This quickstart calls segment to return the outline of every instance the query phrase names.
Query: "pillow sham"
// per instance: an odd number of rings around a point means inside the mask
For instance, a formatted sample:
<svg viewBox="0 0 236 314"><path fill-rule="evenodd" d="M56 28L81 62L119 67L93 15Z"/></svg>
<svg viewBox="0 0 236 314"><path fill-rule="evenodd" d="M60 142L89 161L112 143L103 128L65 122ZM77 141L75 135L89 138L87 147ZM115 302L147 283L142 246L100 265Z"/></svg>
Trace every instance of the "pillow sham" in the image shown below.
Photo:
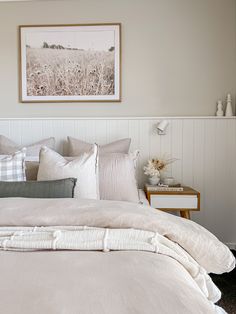
<svg viewBox="0 0 236 314"><path fill-rule="evenodd" d="M55 138L51 137L50 138L44 139L40 141L27 146L25 146L27 150L26 151L26 155L29 156L39 156L40 148L41 150L42 146L46 146L51 149L54 149L55 147ZM22 147L3 135L0 135L0 155L8 155L13 153L21 149Z"/></svg>
<svg viewBox="0 0 236 314"><path fill-rule="evenodd" d="M0 181L24 181L26 180L25 169L25 160L26 150L24 147L22 150L8 156L0 158Z"/></svg>
<svg viewBox="0 0 236 314"><path fill-rule="evenodd" d="M97 145L94 145L91 152L87 154L84 154L72 160L68 160L66 159L56 152L46 147L43 147L40 152L40 157L39 168L37 178L38 181L52 180L68 178L69 177L73 177L77 179L77 183L75 188L74 193L75 198L92 199L99 199L99 196L97 180Z"/></svg>
<svg viewBox="0 0 236 314"><path fill-rule="evenodd" d="M139 152L138 151L128 154L113 153L109 154L105 154L100 157L99 162L99 182L100 198L106 200L111 200L126 201L138 203L140 202L139 196L136 179L135 172L135 166L138 156Z"/></svg>
<svg viewBox="0 0 236 314"><path fill-rule="evenodd" d="M37 181L15 182L0 182L0 198L11 197L37 198L74 198L74 190L76 183L76 179L72 178L68 178L66 179L50 181Z"/></svg>
<svg viewBox="0 0 236 314"><path fill-rule="evenodd" d="M128 153L130 148L131 140L130 138L126 138L104 145L98 146L99 150L99 154L112 153ZM80 155L84 153L88 153L90 151L93 146L93 144L88 143L72 137L69 136L67 137L68 141L68 156L72 157Z"/></svg>

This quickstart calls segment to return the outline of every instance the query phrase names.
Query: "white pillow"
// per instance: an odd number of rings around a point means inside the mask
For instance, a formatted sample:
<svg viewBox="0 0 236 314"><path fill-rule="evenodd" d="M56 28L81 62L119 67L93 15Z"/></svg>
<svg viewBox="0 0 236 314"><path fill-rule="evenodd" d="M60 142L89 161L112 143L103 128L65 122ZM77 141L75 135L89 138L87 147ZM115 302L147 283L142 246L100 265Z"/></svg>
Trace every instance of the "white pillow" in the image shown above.
<svg viewBox="0 0 236 314"><path fill-rule="evenodd" d="M0 181L24 181L26 180L25 169L25 160L26 150L24 147L22 150L8 156L0 156Z"/></svg>
<svg viewBox="0 0 236 314"><path fill-rule="evenodd" d="M129 154L113 153L101 155L99 159L99 180L100 198L106 200L111 200L126 201L138 203L140 202L135 173L135 167L139 152L138 151Z"/></svg>
<svg viewBox="0 0 236 314"><path fill-rule="evenodd" d="M62 179L71 177L77 179L75 190L75 198L92 199L99 199L99 192L97 181L97 145L93 145L93 149L90 153L86 153L69 161L54 151L46 147L43 147L40 152L40 160L38 173L37 178L38 181L49 180Z"/></svg>

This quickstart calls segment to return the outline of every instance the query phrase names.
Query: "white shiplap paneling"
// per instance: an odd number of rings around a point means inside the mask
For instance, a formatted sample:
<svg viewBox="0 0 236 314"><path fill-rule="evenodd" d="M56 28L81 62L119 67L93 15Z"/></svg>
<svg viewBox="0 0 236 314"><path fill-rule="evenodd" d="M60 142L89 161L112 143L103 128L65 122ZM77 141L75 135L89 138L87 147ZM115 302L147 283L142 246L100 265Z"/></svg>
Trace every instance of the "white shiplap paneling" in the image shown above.
<svg viewBox="0 0 236 314"><path fill-rule="evenodd" d="M196 117L181 117L165 118L170 122L166 136L159 136L155 130L154 125L163 118L154 117L146 118L124 118L75 118L63 119L59 118L33 119L0 119L0 133L10 138L20 144L28 144L49 136L54 136L57 141L57 151L66 154L66 139L67 135L73 136L89 142L95 142L103 144L125 137L132 137L131 150L139 149L141 153L138 168L139 185L143 185L145 178L142 168L148 158L167 153L178 159L169 169L166 174L171 175L184 184L192 186L201 192L201 212L193 214L193 219L209 229L225 242L236 243L236 118Z"/></svg>

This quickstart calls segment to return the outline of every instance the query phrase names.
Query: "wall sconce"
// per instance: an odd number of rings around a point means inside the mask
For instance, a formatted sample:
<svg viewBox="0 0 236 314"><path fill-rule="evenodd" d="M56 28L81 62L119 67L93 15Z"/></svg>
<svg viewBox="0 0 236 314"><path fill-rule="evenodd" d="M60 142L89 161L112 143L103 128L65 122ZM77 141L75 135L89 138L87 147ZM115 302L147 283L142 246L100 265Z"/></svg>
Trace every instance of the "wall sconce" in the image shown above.
<svg viewBox="0 0 236 314"><path fill-rule="evenodd" d="M156 127L157 129L158 135L166 135L166 130L169 124L169 122L167 120L163 120L159 122Z"/></svg>

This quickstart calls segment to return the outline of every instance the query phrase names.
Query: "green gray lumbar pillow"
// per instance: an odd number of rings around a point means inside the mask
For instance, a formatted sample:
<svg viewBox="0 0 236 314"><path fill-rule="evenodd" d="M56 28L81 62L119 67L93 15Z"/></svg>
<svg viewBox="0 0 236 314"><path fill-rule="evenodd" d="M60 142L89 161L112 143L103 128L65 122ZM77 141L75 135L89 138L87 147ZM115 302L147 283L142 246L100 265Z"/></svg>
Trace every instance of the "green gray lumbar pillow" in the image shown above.
<svg viewBox="0 0 236 314"><path fill-rule="evenodd" d="M13 197L36 198L74 198L74 190L77 180L74 178L68 178L66 179L46 181L36 181L14 182L10 182L0 181L0 198L9 197Z"/></svg>

